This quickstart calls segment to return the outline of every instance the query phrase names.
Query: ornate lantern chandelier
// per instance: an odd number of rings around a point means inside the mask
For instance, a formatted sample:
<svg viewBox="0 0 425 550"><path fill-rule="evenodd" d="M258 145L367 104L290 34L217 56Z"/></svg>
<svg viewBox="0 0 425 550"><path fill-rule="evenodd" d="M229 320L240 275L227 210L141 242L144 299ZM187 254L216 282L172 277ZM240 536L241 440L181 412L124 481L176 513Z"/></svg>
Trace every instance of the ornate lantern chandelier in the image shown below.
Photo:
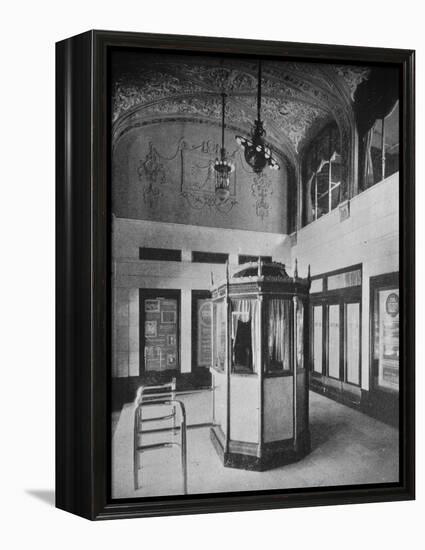
<svg viewBox="0 0 425 550"><path fill-rule="evenodd" d="M258 71L257 113L257 120L255 120L251 139L240 136L236 136L237 143L243 148L245 160L252 168L255 173L260 174L267 164L272 169L277 170L280 168L278 163L273 156L270 148L265 142L264 137L266 134L261 117L261 62L259 60Z"/></svg>
<svg viewBox="0 0 425 550"><path fill-rule="evenodd" d="M225 118L225 102L226 94L222 92L222 139L220 153L220 158L216 158L214 165L215 177L215 193L217 198L220 202L224 202L229 198L230 192L229 188L230 184L230 175L234 170L234 165L230 161L227 156L224 144Z"/></svg>

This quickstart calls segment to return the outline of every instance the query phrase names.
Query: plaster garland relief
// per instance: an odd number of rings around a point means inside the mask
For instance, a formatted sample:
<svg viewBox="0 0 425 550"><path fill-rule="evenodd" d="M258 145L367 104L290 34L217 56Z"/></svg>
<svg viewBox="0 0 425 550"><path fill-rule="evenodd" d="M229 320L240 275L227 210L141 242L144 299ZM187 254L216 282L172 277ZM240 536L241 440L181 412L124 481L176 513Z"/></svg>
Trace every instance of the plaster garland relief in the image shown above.
<svg viewBox="0 0 425 550"><path fill-rule="evenodd" d="M254 212L262 221L270 215L271 209L270 197L273 193L273 179L267 174L256 175L246 166L238 148L228 152L229 157L237 168L231 175L230 188L230 196L224 203L218 200L215 193L215 177L213 168L215 157L219 155L220 146L212 140L204 141L195 145L190 144L181 136L171 156L166 156L160 152L151 140L148 145L148 152L140 161L137 167L137 175L142 188L143 200L147 207L151 209L161 208L161 202L165 195L163 191L164 186L173 183L170 179L170 172L167 168L168 164L178 163L173 169L180 174L179 193L186 201L189 207L195 210L214 209L223 214L228 214L238 203L237 196L238 172L243 171L250 184L250 193L254 200Z"/></svg>

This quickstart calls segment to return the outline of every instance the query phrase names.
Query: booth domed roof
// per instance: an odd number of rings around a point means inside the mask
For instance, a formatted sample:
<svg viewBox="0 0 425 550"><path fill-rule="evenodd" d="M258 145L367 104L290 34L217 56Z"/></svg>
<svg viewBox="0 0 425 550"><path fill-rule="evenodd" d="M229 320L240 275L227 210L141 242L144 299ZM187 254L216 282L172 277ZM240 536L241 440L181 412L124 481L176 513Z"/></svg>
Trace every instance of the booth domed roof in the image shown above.
<svg viewBox="0 0 425 550"><path fill-rule="evenodd" d="M277 262L262 262L260 267L257 262L250 262L250 263L242 265L240 269L235 273L234 273L232 278L236 279L239 278L251 277L255 277L260 275L264 277L269 277L278 278L283 280L287 280L290 278L285 269L285 265L281 263Z"/></svg>

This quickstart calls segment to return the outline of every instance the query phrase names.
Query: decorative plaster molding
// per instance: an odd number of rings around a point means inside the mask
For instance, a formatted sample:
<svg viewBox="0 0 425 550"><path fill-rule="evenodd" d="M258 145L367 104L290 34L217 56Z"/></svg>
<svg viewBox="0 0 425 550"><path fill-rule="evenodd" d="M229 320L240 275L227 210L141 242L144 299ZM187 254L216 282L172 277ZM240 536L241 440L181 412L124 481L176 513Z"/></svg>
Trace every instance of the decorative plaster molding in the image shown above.
<svg viewBox="0 0 425 550"><path fill-rule="evenodd" d="M351 100L354 101L354 95L357 88L363 81L367 80L370 74L370 68L358 66L332 65L337 74L342 78L350 93Z"/></svg>
<svg viewBox="0 0 425 550"><path fill-rule="evenodd" d="M273 189L272 182L266 172L262 172L261 174L255 174L253 178L253 182L251 189L252 194L256 201L255 204L255 212L257 216L261 218L264 222L264 218L269 216L271 207L269 200L270 197L273 193Z"/></svg>
<svg viewBox="0 0 425 550"><path fill-rule="evenodd" d="M133 109L141 107L146 116L157 114L183 114L205 117L220 120L220 93L224 90L229 94L227 118L235 125L250 128L255 116L255 101L257 88L256 61L189 58L185 56L173 57L164 54L158 57L143 56L139 70L123 72L117 79L112 99L113 121L117 122L121 117ZM346 130L342 126L347 127L347 121L350 117L346 112L347 106L335 90L329 78L328 65L274 61L265 63L263 67L263 111L266 130L276 140L282 140L285 135L296 153L300 151L301 146L308 138L311 128L321 126L332 114L337 120L343 134ZM358 85L369 76L369 68L353 66L334 65L334 72L348 90L352 98Z"/></svg>

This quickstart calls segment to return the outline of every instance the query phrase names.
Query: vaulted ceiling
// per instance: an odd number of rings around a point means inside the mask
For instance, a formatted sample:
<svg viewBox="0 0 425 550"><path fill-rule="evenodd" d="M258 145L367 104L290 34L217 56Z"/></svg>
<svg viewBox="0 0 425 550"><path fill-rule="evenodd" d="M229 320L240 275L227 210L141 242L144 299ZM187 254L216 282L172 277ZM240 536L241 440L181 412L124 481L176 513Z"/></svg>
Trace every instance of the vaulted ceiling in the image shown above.
<svg viewBox="0 0 425 550"><path fill-rule="evenodd" d="M256 116L257 74L258 67L256 59L244 59L157 54L142 55L136 52L114 57L112 63L112 77L114 84L112 96L113 135L115 140L132 128L160 120L181 118L201 120L211 124L221 124L221 92L227 93L226 123L229 128L249 134ZM312 135L332 120L336 120L341 130L351 124L353 119L353 98L358 85L369 77L369 69L365 67L277 61L262 61L262 114L269 143L277 150L294 160Z"/></svg>

